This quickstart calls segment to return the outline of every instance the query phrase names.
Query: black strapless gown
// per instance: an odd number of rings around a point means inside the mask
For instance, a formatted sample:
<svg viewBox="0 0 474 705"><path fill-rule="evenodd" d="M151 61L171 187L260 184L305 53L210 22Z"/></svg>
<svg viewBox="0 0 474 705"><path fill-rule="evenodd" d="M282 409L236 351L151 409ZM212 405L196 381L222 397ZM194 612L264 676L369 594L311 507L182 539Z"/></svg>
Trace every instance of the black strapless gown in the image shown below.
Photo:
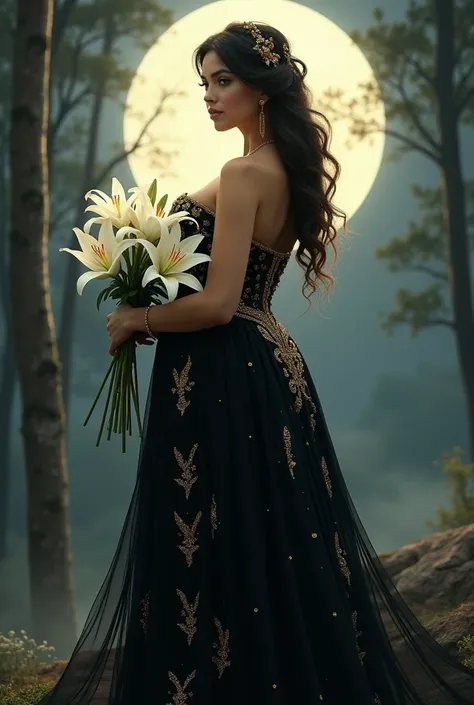
<svg viewBox="0 0 474 705"><path fill-rule="evenodd" d="M229 324L198 332L160 335L152 374L136 484L115 556L64 674L42 705L315 705L320 702L330 705L474 705L474 674L431 637L404 602L381 563L364 530L341 473L316 391L298 347L269 309L272 296L290 257L256 243L252 245L239 309ZM199 249L210 253L215 214L185 194L175 201L172 210L190 210L205 237ZM388 636L393 631L405 646L403 658L393 650ZM203 263L192 270L204 284L207 265ZM187 234L194 233L194 224L182 224Z"/></svg>

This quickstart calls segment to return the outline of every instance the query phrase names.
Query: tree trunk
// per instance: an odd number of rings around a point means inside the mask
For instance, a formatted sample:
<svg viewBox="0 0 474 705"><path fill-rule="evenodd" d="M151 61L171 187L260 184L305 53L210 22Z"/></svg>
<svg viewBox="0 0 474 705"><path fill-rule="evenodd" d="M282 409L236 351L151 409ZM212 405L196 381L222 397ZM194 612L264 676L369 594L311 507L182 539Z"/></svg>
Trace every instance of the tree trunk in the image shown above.
<svg viewBox="0 0 474 705"><path fill-rule="evenodd" d="M0 227L0 304L3 315L5 335L0 363L0 561L5 559L7 551L7 533L10 479L11 425L16 383L16 367L11 330L12 321L10 295L8 284L8 275L9 257L7 237L9 210L7 199L9 190L5 149L6 141L2 140L0 151L0 212L3 216Z"/></svg>
<svg viewBox="0 0 474 705"><path fill-rule="evenodd" d="M5 559L7 552L7 536L9 504L11 461L10 455L11 449L12 415L16 383L16 368L14 351L12 341L7 333L0 363L0 561ZM5 328L8 333L12 329L8 319L5 319Z"/></svg>
<svg viewBox="0 0 474 705"><path fill-rule="evenodd" d="M458 118L454 93L454 7L453 0L434 0L437 29L436 62L436 76L438 105L437 116L442 146L442 160L441 175L444 211L448 235L448 267L454 316L457 350L466 398L469 430L470 458L474 462L474 322L470 273L470 252L466 218L466 209L464 183L460 155Z"/></svg>
<svg viewBox="0 0 474 705"><path fill-rule="evenodd" d="M80 264L75 257L68 257L63 291L58 340L60 357L62 368L62 377L63 395L66 412L69 410L72 369L72 362L74 331L76 319L77 301L76 283L80 272ZM89 129L89 136L86 157L84 165L82 186L78 198L74 223L76 227L82 228L86 220L84 212L84 194L93 187L100 187L93 183L96 162L99 131L105 91L105 77L103 71L95 86ZM114 25L113 6L111 4L105 20L102 55L106 57L111 54L114 40ZM77 245L76 235L72 234L69 247L75 249Z"/></svg>
<svg viewBox="0 0 474 705"><path fill-rule="evenodd" d="M11 170L11 253L10 280L13 315L13 335L17 358L22 399L22 429L27 477L28 513L28 543L30 578L32 629L34 638L48 641L61 653L69 652L75 641L76 623L72 589L68 483L66 462L65 417L62 401L61 379L51 304L47 251L49 210L47 160L47 134L52 13L53 0L17 0L17 23L14 40L10 150Z"/></svg>

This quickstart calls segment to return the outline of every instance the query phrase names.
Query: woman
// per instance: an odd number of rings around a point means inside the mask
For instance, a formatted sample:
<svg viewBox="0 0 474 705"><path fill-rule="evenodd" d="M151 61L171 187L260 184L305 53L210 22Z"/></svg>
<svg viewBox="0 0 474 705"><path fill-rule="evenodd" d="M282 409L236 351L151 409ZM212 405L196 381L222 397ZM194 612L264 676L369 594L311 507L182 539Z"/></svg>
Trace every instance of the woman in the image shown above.
<svg viewBox="0 0 474 705"><path fill-rule="evenodd" d="M474 704L474 675L429 636L402 599L381 564L361 524L341 474L315 388L297 346L270 311L271 297L298 241L297 259L304 271L304 292L308 297L320 283L330 285L332 277L324 271L328 247L334 247L336 209L331 203L339 167L328 151L329 135L320 115L311 110L305 84L306 66L291 55L287 40L275 27L236 22L201 44L194 55L209 115L220 133L236 127L244 136L243 155L225 164L219 177L193 195L184 194L173 204L173 210L190 210L204 236L200 248L212 259L192 270L205 286L198 294L183 286L178 301L144 310L122 306L107 318L111 353L133 334L143 342L157 336L156 360L148 399L146 432L141 448L137 483L116 553L65 674L44 702L61 705L101 702L116 705L313 705L321 701L330 705ZM404 646L403 653L392 650L389 632ZM187 235L196 231L194 223L183 223Z"/></svg>

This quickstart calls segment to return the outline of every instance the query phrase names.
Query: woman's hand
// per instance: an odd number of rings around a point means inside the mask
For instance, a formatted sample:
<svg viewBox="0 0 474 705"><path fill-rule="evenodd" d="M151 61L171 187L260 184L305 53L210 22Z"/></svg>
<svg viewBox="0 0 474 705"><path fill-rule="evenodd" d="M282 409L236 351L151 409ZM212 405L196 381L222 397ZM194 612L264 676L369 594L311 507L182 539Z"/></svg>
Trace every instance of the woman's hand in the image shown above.
<svg viewBox="0 0 474 705"><path fill-rule="evenodd" d="M134 332L131 312L133 311L133 307L128 304L122 304L117 307L115 311L107 315L107 330L110 340L109 354L114 355L118 347L123 343L127 341Z"/></svg>

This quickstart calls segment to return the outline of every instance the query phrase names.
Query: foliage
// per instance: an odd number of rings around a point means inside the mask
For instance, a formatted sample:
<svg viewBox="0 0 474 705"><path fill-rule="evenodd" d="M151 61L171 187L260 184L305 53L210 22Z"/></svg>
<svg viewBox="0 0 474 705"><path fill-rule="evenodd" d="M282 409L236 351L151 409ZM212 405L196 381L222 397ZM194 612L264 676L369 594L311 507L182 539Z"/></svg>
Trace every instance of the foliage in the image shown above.
<svg viewBox="0 0 474 705"><path fill-rule="evenodd" d="M442 196L440 188L425 188L413 184L412 192L420 210L421 218L418 222L413 221L409 223L406 235L394 238L384 247L377 248L375 252L377 259L385 262L390 273L402 271L425 275L431 280L424 289L415 292L402 288L396 292L396 309L382 318L382 327L388 334L392 334L395 327L404 324L409 326L413 337L427 327L442 326L453 330L452 308L450 299L448 267L447 237L442 208ZM474 251L474 181L466 181L467 223L470 248Z"/></svg>
<svg viewBox="0 0 474 705"><path fill-rule="evenodd" d="M349 100L341 91L329 90L323 100L323 108L332 120L347 119L352 141L369 139L373 134L383 132L389 139L388 159L397 159L407 153L423 154L439 169L443 161L443 138L439 122L440 104L444 102L453 109L458 126L474 126L474 0L456 0L454 4L454 40L453 92L452 97L444 91L437 74L436 57L439 29L432 0L410 0L404 19L391 23L379 7L373 11L373 26L363 32L356 30L350 36L365 55L374 73L375 80L359 86L359 96ZM448 224L441 186L433 189L411 186L421 214L421 221L409 223L407 235L392 239L386 246L376 250L376 258L385 262L390 272L407 271L425 274L430 280L425 288L417 291L402 288L397 291L394 310L382 319L382 327L389 335L400 325L409 326L413 337L427 327L442 326L453 330L448 271ZM465 182L467 234L471 250L474 245L474 182ZM384 105L386 123L382 124L377 108L381 100Z"/></svg>
<svg viewBox="0 0 474 705"><path fill-rule="evenodd" d="M359 86L360 94L358 98L349 100L338 90L329 90L325 95L324 108L332 119L349 119L351 135L359 140L381 131L394 139L392 157L397 158L405 153L415 151L423 154L436 162L440 160L441 152L440 136L437 131L438 86L435 74L435 49L436 21L431 0L411 0L405 18L398 22L386 21L384 10L378 8L373 11L374 25L365 32L355 31L351 33L352 40L363 51L374 73L375 80ZM474 122L474 45L474 0L455 0L455 64L454 69L455 89L453 98L460 122L472 126ZM374 117L380 100L384 104L387 126L383 125Z"/></svg>
<svg viewBox="0 0 474 705"><path fill-rule="evenodd" d="M23 683L35 676L41 663L47 663L53 660L54 647L48 645L46 641L39 645L37 645L34 639L29 638L23 629L18 637L14 631L9 631L7 635L0 633L0 683L5 684L13 682L18 682Z"/></svg>
<svg viewBox="0 0 474 705"><path fill-rule="evenodd" d="M41 700L51 689L52 683L33 682L22 685L16 685L12 683L0 685L0 705L37 705Z"/></svg>
<svg viewBox="0 0 474 705"><path fill-rule="evenodd" d="M462 638L458 643L460 655L464 657L462 663L469 668L474 669L474 637L471 635L467 635Z"/></svg>
<svg viewBox="0 0 474 705"><path fill-rule="evenodd" d="M427 527L442 531L474 523L474 463L463 463L462 458L463 453L460 447L456 447L450 452L445 454L442 460L434 461L436 466L442 466L447 479L447 486L450 494L451 508L447 509L441 506L437 510L437 521L427 521Z"/></svg>

